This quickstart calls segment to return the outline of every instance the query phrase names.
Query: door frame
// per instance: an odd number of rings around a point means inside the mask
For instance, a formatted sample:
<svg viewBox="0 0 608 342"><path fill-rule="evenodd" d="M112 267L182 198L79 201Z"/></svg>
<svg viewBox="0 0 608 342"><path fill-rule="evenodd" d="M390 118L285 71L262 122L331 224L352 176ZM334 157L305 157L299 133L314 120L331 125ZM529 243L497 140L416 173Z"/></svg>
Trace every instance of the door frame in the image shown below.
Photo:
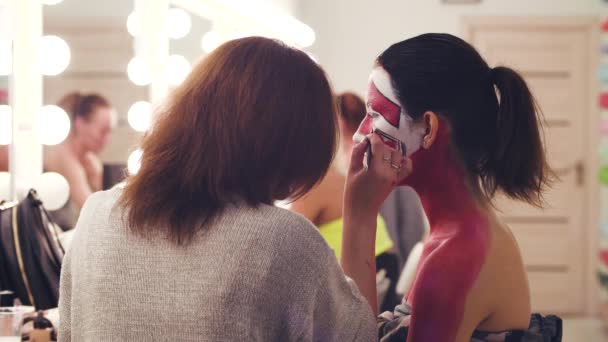
<svg viewBox="0 0 608 342"><path fill-rule="evenodd" d="M599 81L594 76L600 61L599 50L600 39L599 34L600 18L592 16L560 17L544 17L532 16L528 17L494 16L466 16L461 21L461 35L466 41L473 42L475 31L480 30L505 29L515 30L522 29L552 30L553 32L561 30L581 30L586 37L587 53L586 75L589 75L588 90L588 99L586 109L587 114L583 123L587 137L583 142L586 151L582 158L586 166L585 175L585 204L583 219L583 230L585 254L584 275L584 305L583 314L596 316L599 312L599 283L597 279L599 240L600 214L600 183L597 175L600 165L598 149L600 140L600 110L597 100L600 88Z"/></svg>

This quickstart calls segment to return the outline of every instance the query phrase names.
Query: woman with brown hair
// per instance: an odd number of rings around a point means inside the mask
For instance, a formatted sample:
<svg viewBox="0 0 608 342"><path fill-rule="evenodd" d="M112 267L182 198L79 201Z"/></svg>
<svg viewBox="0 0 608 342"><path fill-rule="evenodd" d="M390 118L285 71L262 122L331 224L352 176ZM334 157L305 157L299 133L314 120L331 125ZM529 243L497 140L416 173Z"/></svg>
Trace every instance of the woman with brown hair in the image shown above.
<svg viewBox="0 0 608 342"><path fill-rule="evenodd" d="M270 39L251 37L228 42L218 48L195 67L184 83L174 91L142 145L143 155L139 172L128 180L125 187L94 194L86 203L77 226L73 243L64 260L60 292L60 341L106 340L127 341L292 341L370 341L375 339L375 284L365 283L374 267L366 268L368 256L357 255L356 250L369 243L369 231L345 229L344 264L360 289L345 277L334 255L314 226L300 215L272 206L275 200L300 197L321 180L332 162L336 136L334 109L330 86L322 69L303 52ZM376 211L397 174L377 157L369 172L353 176L348 201L362 212ZM385 148L379 139L371 136L373 153L382 154ZM383 185L387 191L363 196L370 186L377 189Z"/></svg>

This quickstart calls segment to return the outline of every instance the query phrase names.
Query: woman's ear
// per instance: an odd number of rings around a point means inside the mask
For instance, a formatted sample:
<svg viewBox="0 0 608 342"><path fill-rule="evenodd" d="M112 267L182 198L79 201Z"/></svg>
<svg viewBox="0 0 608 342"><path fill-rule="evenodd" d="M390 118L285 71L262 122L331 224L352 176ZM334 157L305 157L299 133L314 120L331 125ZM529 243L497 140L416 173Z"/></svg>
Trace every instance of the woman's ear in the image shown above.
<svg viewBox="0 0 608 342"><path fill-rule="evenodd" d="M439 120L438 115L431 111L428 111L423 114L423 123L425 127L425 133L423 137L423 141L422 146L425 149L429 149L433 144L436 138L438 130L439 124Z"/></svg>

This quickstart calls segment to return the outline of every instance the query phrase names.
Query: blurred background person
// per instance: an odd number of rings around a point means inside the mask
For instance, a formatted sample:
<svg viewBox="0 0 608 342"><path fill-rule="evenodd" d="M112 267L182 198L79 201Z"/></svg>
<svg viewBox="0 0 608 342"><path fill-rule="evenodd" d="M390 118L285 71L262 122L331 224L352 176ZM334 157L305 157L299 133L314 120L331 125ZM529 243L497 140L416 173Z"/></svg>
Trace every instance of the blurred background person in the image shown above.
<svg viewBox="0 0 608 342"><path fill-rule="evenodd" d="M326 241L335 252L338 259L341 255L343 201L346 173L353 146L353 136L366 114L366 105L362 98L351 92L346 92L336 96L339 143L338 150L333 164L323 180L304 197L294 202L290 208L306 217L315 224ZM383 217L379 215L377 219L376 252L376 265L378 272L378 301L382 310L393 308L400 300L396 294L395 289L401 268L400 259L407 259L407 254L400 256L396 254L402 250L394 250L394 241L399 241L398 245L402 246L400 228L406 229L405 225L388 228ZM387 212L393 225L399 224L397 215L401 217L406 216L400 211L402 207L407 211L408 204L407 199L401 203L398 209L395 203L390 203ZM414 235L419 235L414 232L421 230L421 226L411 225ZM405 199L400 195L391 195L393 199ZM402 252L409 253L409 249Z"/></svg>
<svg viewBox="0 0 608 342"><path fill-rule="evenodd" d="M83 94L79 92L73 92L66 95L57 104L64 109L71 119L71 131L68 137L61 144L44 147L44 168L46 172L57 172L66 178L70 187L70 199L62 209L52 212L53 217L62 228L67 229L74 227L80 210L87 198L94 192L102 190L103 174L103 165L98 156L107 144L113 127L113 109L109 101L101 95L93 93L89 94Z"/></svg>

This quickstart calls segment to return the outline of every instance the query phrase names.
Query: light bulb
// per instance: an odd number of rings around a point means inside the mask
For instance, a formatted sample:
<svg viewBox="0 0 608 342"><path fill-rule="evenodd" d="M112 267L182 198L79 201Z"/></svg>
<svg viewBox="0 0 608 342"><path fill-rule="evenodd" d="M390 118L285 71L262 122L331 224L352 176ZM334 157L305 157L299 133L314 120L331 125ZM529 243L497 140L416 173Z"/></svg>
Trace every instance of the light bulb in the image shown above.
<svg viewBox="0 0 608 342"><path fill-rule="evenodd" d="M0 105L0 145L7 145L11 144L12 140L12 110L10 106L6 105Z"/></svg>
<svg viewBox="0 0 608 342"><path fill-rule="evenodd" d="M141 160L143 153L142 149L137 149L130 154L128 158L127 165L127 169L129 173L129 174L134 175L138 172L141 166Z"/></svg>
<svg viewBox="0 0 608 342"><path fill-rule="evenodd" d="M168 57L167 72L167 80L170 85L175 86L181 84L191 71L191 65L185 57L181 55L172 55Z"/></svg>
<svg viewBox="0 0 608 342"><path fill-rule="evenodd" d="M137 17L135 13L136 12L132 12L128 15L126 24L127 26L127 30L130 35L134 37L138 36L138 25L139 25Z"/></svg>
<svg viewBox="0 0 608 342"><path fill-rule="evenodd" d="M38 135L41 143L45 145L55 145L61 143L69 134L71 125L69 117L63 109L54 105L46 105L41 108L39 114L38 131Z"/></svg>
<svg viewBox="0 0 608 342"><path fill-rule="evenodd" d="M133 58L128 64L127 69L128 78L135 84L141 86L149 85L151 81L150 78L148 63L141 57L137 56Z"/></svg>
<svg viewBox="0 0 608 342"><path fill-rule="evenodd" d="M48 172L41 174L35 182L34 187L47 210L57 210L62 208L67 202L70 196L70 187L68 181L61 174L53 172Z"/></svg>
<svg viewBox="0 0 608 342"><path fill-rule="evenodd" d="M203 51L207 53L211 52L220 45L220 40L218 34L214 31L208 31L208 32L204 34L201 40L201 46Z"/></svg>
<svg viewBox="0 0 608 342"><path fill-rule="evenodd" d="M316 39L316 35L313 29L307 25L303 25L300 32L299 33L299 41L301 46L305 48L310 46L313 45Z"/></svg>
<svg viewBox="0 0 608 342"><path fill-rule="evenodd" d="M0 75L10 75L12 72L12 51L11 40L0 40Z"/></svg>
<svg viewBox="0 0 608 342"><path fill-rule="evenodd" d="M41 0L41 2L45 5L55 5L60 3L64 0Z"/></svg>
<svg viewBox="0 0 608 342"><path fill-rule="evenodd" d="M135 130L139 132L143 132L149 129L151 124L153 107L151 103L146 101L138 101L131 106L128 111L128 121L131 127Z"/></svg>
<svg viewBox="0 0 608 342"><path fill-rule="evenodd" d="M179 39L184 37L190 32L191 26L191 18L189 14L184 10L180 8L172 8L168 10L167 25L167 31L170 38L175 39Z"/></svg>
<svg viewBox="0 0 608 342"><path fill-rule="evenodd" d="M66 69L70 62L71 56L70 49L67 43L61 38L56 36L48 35L41 38L39 47L40 51L38 58L38 62L40 70L43 75L52 76L60 74Z"/></svg>

